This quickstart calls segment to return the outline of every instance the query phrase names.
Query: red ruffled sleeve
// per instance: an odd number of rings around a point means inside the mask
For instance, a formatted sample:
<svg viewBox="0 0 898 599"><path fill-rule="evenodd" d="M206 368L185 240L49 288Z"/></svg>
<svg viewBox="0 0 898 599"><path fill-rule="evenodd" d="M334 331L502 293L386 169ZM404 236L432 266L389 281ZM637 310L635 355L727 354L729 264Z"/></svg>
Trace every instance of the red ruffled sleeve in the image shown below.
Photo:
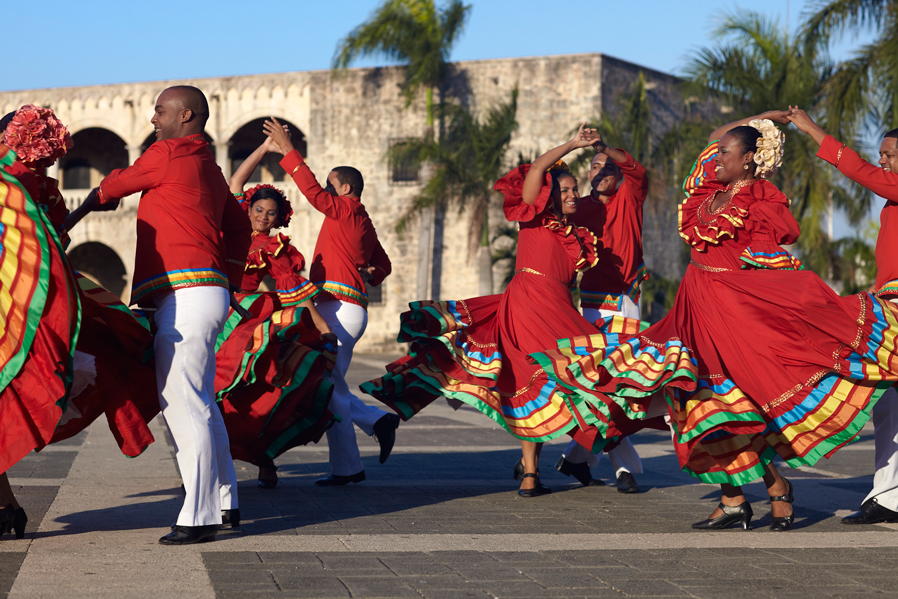
<svg viewBox="0 0 898 599"><path fill-rule="evenodd" d="M713 141L702 151L693 166L683 183L683 190L687 196L691 196L701 187L711 182L719 184L716 180L716 164L714 160L719 152L719 141Z"/></svg>
<svg viewBox="0 0 898 599"><path fill-rule="evenodd" d="M503 208L507 221L528 222L533 220L544 211L551 198L552 184L551 174L546 173L544 183L533 205L526 204L523 200L522 189L524 180L532 165L526 164L514 169L495 183L494 190L503 194L504 198Z"/></svg>
<svg viewBox="0 0 898 599"><path fill-rule="evenodd" d="M543 226L556 234L564 250L571 257L576 271L584 271L596 265L599 260L596 248L599 239L586 227L578 227L562 222L556 218L547 216L544 221Z"/></svg>
<svg viewBox="0 0 898 599"><path fill-rule="evenodd" d="M798 239L800 232L799 225L789 209L789 201L783 193L770 183L764 181L764 185L756 185L758 194L764 193L764 199L758 199L749 208L750 214L746 230L750 236L750 244L744 249L740 259L744 262L743 268L759 268L779 270L801 270L805 268L801 261L780 246L792 244Z"/></svg>

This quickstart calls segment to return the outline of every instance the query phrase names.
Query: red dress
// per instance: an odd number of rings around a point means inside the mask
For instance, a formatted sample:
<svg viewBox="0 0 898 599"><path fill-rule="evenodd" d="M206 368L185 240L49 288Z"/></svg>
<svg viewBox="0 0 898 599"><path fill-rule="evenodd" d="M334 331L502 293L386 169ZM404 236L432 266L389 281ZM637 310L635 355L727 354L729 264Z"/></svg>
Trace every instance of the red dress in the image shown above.
<svg viewBox="0 0 898 599"><path fill-rule="evenodd" d="M513 170L494 187L505 195L504 210L507 218L520 224L515 275L503 294L456 301L424 301L411 303L412 310L401 315L401 330L398 341L411 343L409 355L387 366L388 374L360 387L395 410L405 420L440 396L455 399L477 408L519 439L544 442L569 432L584 446L598 451L606 441L597 438L594 423L603 416L556 384L528 354L553 346L558 336L593 335L599 332L573 306L570 288L575 282L577 272L596 264L596 237L587 229L569 225L545 209L551 200L551 179L549 175L534 206L523 203L521 189L529 164Z"/></svg>
<svg viewBox="0 0 898 599"><path fill-rule="evenodd" d="M317 288L299 274L304 266L304 256L289 244L290 238L280 233L273 237L254 233L241 287L246 293L237 295L241 305L252 313L253 318L246 322L232 309L217 343L215 388L229 436L232 457L261 466L269 466L274 458L291 448L319 440L335 418L328 408L333 386L325 379L335 360L333 349L323 343L308 310L297 306L318 294ZM273 277L277 286L277 292L255 293L266 273Z"/></svg>
<svg viewBox="0 0 898 599"><path fill-rule="evenodd" d="M36 174L15 160L15 153L9 152L0 158L0 211L4 212L2 238L4 268L0 269L0 294L8 299L0 303L4 334L0 346L0 472L5 471L30 451L77 434L104 412L123 453L132 457L140 454L154 439L146 424L159 410L152 356L152 338L149 332L118 299L74 272L65 257L60 235L67 212L53 180Z"/></svg>
<svg viewBox="0 0 898 599"><path fill-rule="evenodd" d="M693 195L680 206L679 232L692 247L692 258L669 315L639 334L634 322L616 317L599 337L561 340L558 348L537 358L564 385L579 392L601 390L633 418L645 412L656 391L664 388L676 434L675 443L681 467L706 482L742 485L763 475L763 465L779 454L792 466L811 465L853 439L865 423L876 400L898 379L898 351L893 343L898 324L892 306L865 293L842 298L779 245L795 242L800 228L788 208L789 200L771 183L759 180L737 192L730 202L711 213L712 199L726 187L714 179L715 142L703 153L685 187Z"/></svg>

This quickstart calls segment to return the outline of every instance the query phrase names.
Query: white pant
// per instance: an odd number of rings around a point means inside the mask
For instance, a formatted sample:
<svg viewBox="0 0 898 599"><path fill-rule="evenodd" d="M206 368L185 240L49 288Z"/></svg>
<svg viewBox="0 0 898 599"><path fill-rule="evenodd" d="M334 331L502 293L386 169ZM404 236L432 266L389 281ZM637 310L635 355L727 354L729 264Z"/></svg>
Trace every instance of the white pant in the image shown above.
<svg viewBox="0 0 898 599"><path fill-rule="evenodd" d="M875 464L875 469L873 488L863 502L875 498L877 504L893 511L898 511L898 391L893 387L886 391L872 410L871 417L874 424Z"/></svg>
<svg viewBox="0 0 898 599"><path fill-rule="evenodd" d="M226 429L220 410L216 404L214 387L215 369L215 343L227 317L229 301L228 292L220 287L203 286L175 290L153 298L157 307L155 318L157 330L154 341L156 375L162 413L171 434L186 496L176 523L184 527L221 524L221 509L237 509L237 482Z"/></svg>
<svg viewBox="0 0 898 599"><path fill-rule="evenodd" d="M617 478L623 471L638 474L643 472L642 464L638 454L628 437L624 438L616 448L607 452L610 458ZM629 296L624 296L621 311L584 308L583 315L590 322L613 316L621 316L638 320L640 316L638 307ZM604 452L597 455L572 440L561 456L570 463L586 463L592 468L599 464Z"/></svg>
<svg viewBox="0 0 898 599"><path fill-rule="evenodd" d="M327 431L331 475L348 476L364 470L356 440L353 424L358 425L361 430L370 436L374 433L374 424L387 413L376 407L365 404L349 390L345 377L351 361L354 347L365 331L368 318L367 311L361 306L341 301L327 300L316 304L316 308L338 338L338 349L336 363L329 380L334 384L334 391L329 407L332 412L342 418L341 422L334 425Z"/></svg>

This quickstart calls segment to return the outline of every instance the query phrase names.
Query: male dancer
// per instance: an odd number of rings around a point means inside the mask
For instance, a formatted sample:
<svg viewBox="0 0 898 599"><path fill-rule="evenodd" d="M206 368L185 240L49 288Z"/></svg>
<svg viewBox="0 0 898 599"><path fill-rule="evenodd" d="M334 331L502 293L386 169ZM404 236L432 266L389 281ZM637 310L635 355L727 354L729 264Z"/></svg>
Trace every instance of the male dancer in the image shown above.
<svg viewBox="0 0 898 599"><path fill-rule="evenodd" d="M592 231L601 241L598 264L584 273L580 286L580 300L584 317L591 322L616 315L634 319L640 319L638 303L640 283L648 277L643 260L642 236L643 206L648 190L648 181L644 167L624 150L608 147L600 140L595 147L598 153L593 157L589 173L592 189L591 194L581 199L575 214L570 216L571 221ZM615 473L617 490L622 493L639 493L639 487L633 474L643 472L640 458L629 438L625 437L616 448L608 451ZM556 467L563 474L572 475L585 485L605 484L591 477L590 467L597 465L601 458L573 441L566 448Z"/></svg>
<svg viewBox="0 0 898 599"><path fill-rule="evenodd" d="M331 475L315 481L318 486L340 486L365 480L365 474L356 440L353 422L368 435L375 435L380 445L380 463L384 463L392 450L399 417L366 404L349 391L345 378L352 356L353 349L367 326L367 297L365 284L378 285L391 273L391 264L377 237L376 231L360 199L364 184L361 172L350 166L335 167L328 175L326 188L322 188L279 122L274 118L263 125L264 130L284 154L280 164L292 177L311 205L325 216L317 241L309 279L323 291L315 299L316 308L339 339L336 364L331 374L334 390L329 408L343 420L327 430Z"/></svg>
<svg viewBox="0 0 898 599"><path fill-rule="evenodd" d="M137 217L137 250L131 304L156 305L155 363L161 410L173 440L186 496L175 527L158 542L170 546L212 541L220 527L239 526L236 477L224 422L214 397L215 343L228 315L229 287L238 288L251 241L251 223L233 196L204 138L204 127L210 113L205 95L196 87L176 86L164 90L157 100L152 120L158 138L132 166L111 172L89 197L78 216L142 190Z"/></svg>
<svg viewBox="0 0 898 599"><path fill-rule="evenodd" d="M898 128L886 133L880 147L879 167L867 162L856 152L829 135L802 110L790 107L790 114L787 118L801 131L810 135L820 146L817 156L835 166L841 173L885 199L886 203L881 213L881 222L875 250L877 273L875 282L868 291L885 300L898 304ZM875 470L873 488L862 503L860 510L842 519L842 524L873 524L883 522L898 522L898 403L898 394L893 386L880 399L870 415L874 424Z"/></svg>

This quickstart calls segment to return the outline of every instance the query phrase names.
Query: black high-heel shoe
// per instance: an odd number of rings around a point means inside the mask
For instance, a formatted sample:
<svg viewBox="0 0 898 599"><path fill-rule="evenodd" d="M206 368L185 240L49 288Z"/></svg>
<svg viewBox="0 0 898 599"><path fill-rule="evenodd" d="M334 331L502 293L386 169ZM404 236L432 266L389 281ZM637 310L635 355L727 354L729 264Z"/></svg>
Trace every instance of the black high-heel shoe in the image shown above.
<svg viewBox="0 0 898 599"><path fill-rule="evenodd" d="M522 478L536 478L536 485L531 489L518 489L518 495L522 497L536 497L552 493L551 489L544 486L540 482L538 474L530 473L523 473Z"/></svg>
<svg viewBox="0 0 898 599"><path fill-rule="evenodd" d="M258 481L258 487L265 489L275 489L278 483L278 478L277 473L278 467L274 465L267 466L264 468L274 471L274 479L266 478L262 478L262 467L259 468Z"/></svg>
<svg viewBox="0 0 898 599"><path fill-rule="evenodd" d="M771 516L771 520L770 531L786 531L790 529L794 521L794 508L792 513L785 517L775 517ZM783 477L784 482L788 485L788 490L786 494L769 498L771 502L778 501L789 503L790 507L794 500L792 483L787 479Z"/></svg>
<svg viewBox="0 0 898 599"><path fill-rule="evenodd" d="M12 524L14 519L15 511L10 504L0 510L0 536L12 530Z"/></svg>
<svg viewBox="0 0 898 599"><path fill-rule="evenodd" d="M719 530L728 528L734 524L741 522L743 530L750 530L750 522L753 516L753 511L750 504L746 501L736 506L727 506L721 502L718 506L724 513L716 518L711 518L692 524L692 529L703 530Z"/></svg>
<svg viewBox="0 0 898 599"><path fill-rule="evenodd" d="M516 481L520 480L525 472L524 464L522 459L515 464L513 471L513 479Z"/></svg>

